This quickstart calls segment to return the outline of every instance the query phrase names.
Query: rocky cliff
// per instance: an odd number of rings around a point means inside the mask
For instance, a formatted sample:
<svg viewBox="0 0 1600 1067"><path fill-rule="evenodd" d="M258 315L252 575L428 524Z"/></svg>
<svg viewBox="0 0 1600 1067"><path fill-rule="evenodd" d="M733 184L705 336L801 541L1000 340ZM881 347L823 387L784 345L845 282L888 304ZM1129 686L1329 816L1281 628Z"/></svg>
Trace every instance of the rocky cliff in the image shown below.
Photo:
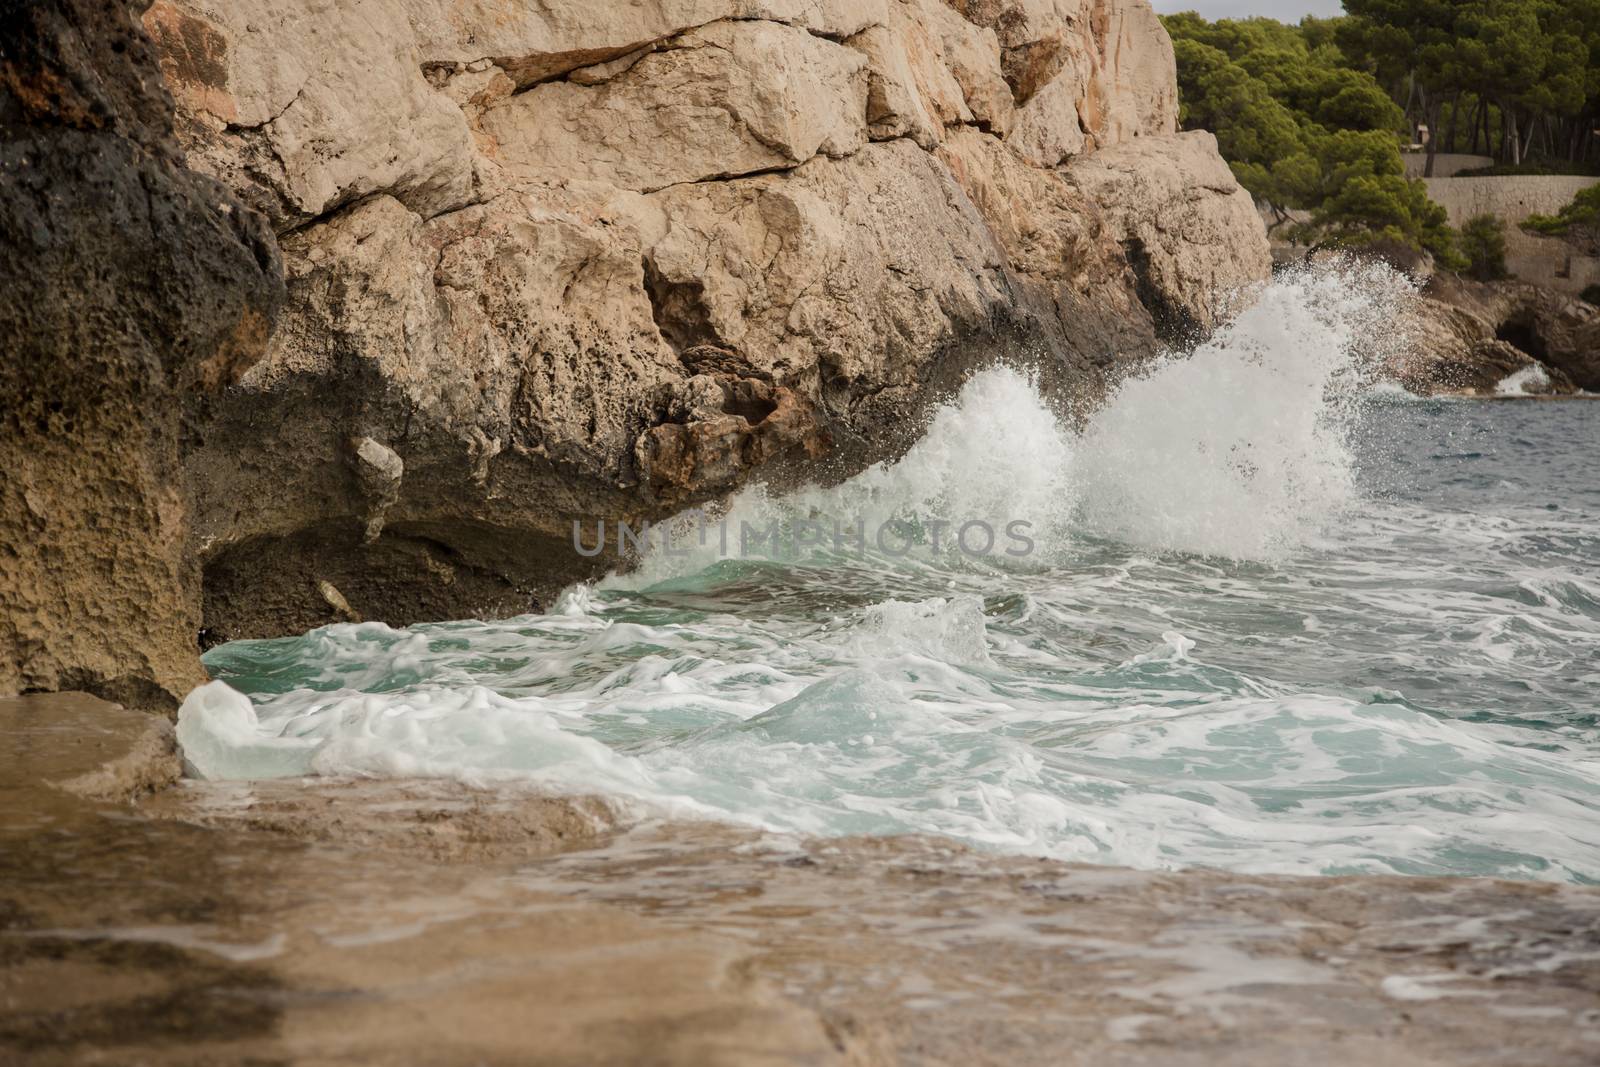
<svg viewBox="0 0 1600 1067"><path fill-rule="evenodd" d="M1158 338L1208 326L1217 293L1266 276L1270 261L1258 217L1205 134L1178 135L1172 48L1145 0L649 0L633 3L484 0L158 0L143 17L180 107L180 132L192 165L220 178L273 222L287 267L289 298L264 359L208 411L186 464L196 496L195 546L205 565L206 623L214 639L296 631L339 618L423 619L526 611L580 570L569 540L574 517L656 518L754 480L842 475L909 442L926 407L975 363L1006 359L1033 364L1066 404L1091 400L1122 362L1148 355Z"/></svg>
<svg viewBox="0 0 1600 1067"><path fill-rule="evenodd" d="M1144 0L646 0L627 3L490 0L37 0L7 5L0 57L5 186L0 192L0 335L6 342L0 691L80 687L134 703L167 704L199 677L195 641L286 633L341 619L415 620L528 611L587 566L569 547L572 518L655 519L755 480L842 477L914 439L925 411L976 365L1002 359L1034 366L1064 411L1081 410L1129 363L1214 320L1219 293L1266 276L1270 260L1260 221L1205 134L1177 134L1172 47Z"/></svg>

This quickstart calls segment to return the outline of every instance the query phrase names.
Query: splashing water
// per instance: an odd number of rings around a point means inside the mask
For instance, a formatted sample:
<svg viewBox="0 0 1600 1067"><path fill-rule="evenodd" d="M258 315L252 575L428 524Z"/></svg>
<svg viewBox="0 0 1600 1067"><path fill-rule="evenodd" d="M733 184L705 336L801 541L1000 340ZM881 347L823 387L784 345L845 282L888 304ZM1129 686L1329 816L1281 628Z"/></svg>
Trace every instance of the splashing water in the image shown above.
<svg viewBox="0 0 1600 1067"><path fill-rule="evenodd" d="M1600 682L1600 488L1587 458L1600 442L1600 410L1584 405L1365 402L1365 354L1400 283L1380 273L1343 270L1283 278L1191 358L1166 360L1124 385L1080 435L1065 430L1025 377L1001 368L977 376L905 457L837 486L776 498L754 489L729 502L730 520L791 526L825 517L891 522L919 551L899 555L819 543L786 559L724 558L717 544L648 557L633 573L569 591L551 615L393 630L378 624L334 626L298 638L224 645L206 658L219 681L194 692L179 715L186 759L205 777L444 775L632 797L644 810L820 834L934 832L997 849L1148 867L1202 864L1257 872L1475 874L1579 882L1600 881L1600 721L1592 696ZM1036 553L974 557L936 541L936 520L1032 523Z"/></svg>
<svg viewBox="0 0 1600 1067"><path fill-rule="evenodd" d="M765 533L777 522L788 561L839 564L864 526L866 547L882 562L886 558L949 562L960 555L959 526L979 522L995 532L997 543L991 555L1005 560L1000 533L1014 522L1027 522L1029 539L1055 543L1067 537L1072 517L1073 439L1041 399L1031 379L1003 367L977 376L964 389L958 402L936 411L926 435L897 462L877 465L837 487L808 489L776 499L759 485L737 495L718 518L717 533L711 537L698 516L680 529L671 552L655 550L626 578L609 580L608 586L644 589L671 579L696 575L729 555L757 555L754 536L747 554L745 532ZM804 522L824 541L816 554L793 551L794 531ZM973 538L973 549L982 548L982 538Z"/></svg>
<svg viewBox="0 0 1600 1067"><path fill-rule="evenodd" d="M1534 364L1524 368L1508 376L1497 385L1496 392L1499 396L1514 397L1523 397L1539 395L1548 391L1551 384L1549 375L1541 365Z"/></svg>
<svg viewBox="0 0 1600 1067"><path fill-rule="evenodd" d="M1149 374L1126 384L1096 417L1080 445L1085 499L1083 526L1102 535L1158 549L1250 559L1278 558L1338 515L1354 496L1353 459L1348 439L1363 378L1362 363L1376 360L1366 346L1404 288L1403 279L1384 268L1347 266L1288 274L1192 357L1163 360Z"/></svg>

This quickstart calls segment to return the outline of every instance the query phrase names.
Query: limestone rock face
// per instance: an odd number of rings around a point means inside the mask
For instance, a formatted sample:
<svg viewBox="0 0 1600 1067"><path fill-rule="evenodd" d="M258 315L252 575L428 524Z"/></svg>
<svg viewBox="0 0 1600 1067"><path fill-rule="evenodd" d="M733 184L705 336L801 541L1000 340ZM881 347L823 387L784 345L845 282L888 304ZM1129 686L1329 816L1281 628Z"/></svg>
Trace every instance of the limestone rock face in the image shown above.
<svg viewBox="0 0 1600 1067"><path fill-rule="evenodd" d="M796 28L776 23L722 21L691 31L639 59L596 84L557 81L536 85L485 114L482 125L509 177L520 183L588 179L625 189L652 191L672 185L796 166L820 154L841 158L858 150L866 140L864 59L860 54Z"/></svg>
<svg viewBox="0 0 1600 1067"><path fill-rule="evenodd" d="M1242 281L1264 277L1271 269L1271 250L1264 233L1250 221L1258 216L1252 198L1238 184L1217 151L1215 137L1206 131L1155 138L1145 137L1105 149L1070 165L1065 176L1096 206L1123 247L1139 283L1141 296L1163 334L1179 338L1216 325L1222 303Z"/></svg>
<svg viewBox="0 0 1600 1067"><path fill-rule="evenodd" d="M1501 296L1496 307L1496 336L1517 346L1585 391L1600 392L1600 308L1556 291L1532 285L1502 283L1494 287Z"/></svg>
<svg viewBox="0 0 1600 1067"><path fill-rule="evenodd" d="M472 193L471 142L458 106L432 89L417 61L416 42L401 5L365 0L350 5L309 2L209 0L191 5L158 0L144 13L144 23L161 54L161 71L185 115L191 163L222 178L256 207L283 221L313 218L371 193L386 191L426 214L466 205Z"/></svg>
<svg viewBox="0 0 1600 1067"><path fill-rule="evenodd" d="M1407 303L1400 326L1404 333L1405 344L1384 372L1414 395L1493 395L1501 384L1516 374L1541 367L1540 363L1521 349L1495 337L1493 324L1472 312L1421 296ZM1574 388L1564 374L1547 371L1545 384L1530 391L1570 393Z"/></svg>
<svg viewBox="0 0 1600 1067"><path fill-rule="evenodd" d="M1178 105L1173 48L1147 0L952 0L951 4L974 23L994 29L1002 52L1002 69L1019 109L1007 139L1025 159L1049 167L1081 154L1146 136L1161 136L1177 132Z"/></svg>
<svg viewBox="0 0 1600 1067"><path fill-rule="evenodd" d="M0 369L0 694L75 688L134 705L170 709L204 675L196 658L200 571L186 540L192 503L184 492L180 463L185 421L264 353L274 309L284 294L277 245L265 224L219 183L186 170L172 137L172 109L133 4L100 0L47 0L0 11Z"/></svg>
<svg viewBox="0 0 1600 1067"><path fill-rule="evenodd" d="M1147 355L1170 320L1209 325L1212 293L1267 276L1263 228L1206 139L1177 136L1172 48L1145 0L554 0L534 5L475 0L158 0L145 16L176 99L192 164L224 180L277 223L291 292L264 360L210 410L186 468L196 497L195 540L206 565L206 624L217 638L293 632L334 618L324 582L360 617L395 622L530 610L560 584L616 561L580 559L570 543L573 519L655 519L755 481L840 476L911 442L926 408L980 362L1027 360L1066 408L1091 402L1120 363ZM377 491L351 445L366 440L394 453L403 474Z"/></svg>

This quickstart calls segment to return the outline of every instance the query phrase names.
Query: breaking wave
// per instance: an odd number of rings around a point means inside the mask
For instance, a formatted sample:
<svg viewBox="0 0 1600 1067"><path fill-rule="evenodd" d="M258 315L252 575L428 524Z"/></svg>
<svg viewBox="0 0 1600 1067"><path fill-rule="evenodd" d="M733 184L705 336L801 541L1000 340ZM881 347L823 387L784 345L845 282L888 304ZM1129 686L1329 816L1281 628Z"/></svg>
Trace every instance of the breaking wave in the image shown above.
<svg viewBox="0 0 1600 1067"><path fill-rule="evenodd" d="M291 640L230 643L207 655L218 681L194 692L181 709L178 734L193 772L213 778L438 775L633 798L645 810L817 834L936 832L990 848L1137 866L1210 865L1250 871L1456 873L1586 882L1600 880L1600 718L1592 709L1600 634L1600 492L1572 488L1597 434L1575 405L1367 404L1374 343L1403 282L1385 272L1344 268L1280 278L1209 342L1125 382L1080 433L1063 426L1026 376L1001 367L976 376L906 455L837 486L776 497L754 488L728 503L732 525L888 523L915 552L844 548L826 536L778 558L744 557L695 538L687 555L650 554L632 573L569 591L551 615L393 630L378 624L334 626ZM1026 520L1035 551L1022 556L964 554L940 523L1006 525Z"/></svg>

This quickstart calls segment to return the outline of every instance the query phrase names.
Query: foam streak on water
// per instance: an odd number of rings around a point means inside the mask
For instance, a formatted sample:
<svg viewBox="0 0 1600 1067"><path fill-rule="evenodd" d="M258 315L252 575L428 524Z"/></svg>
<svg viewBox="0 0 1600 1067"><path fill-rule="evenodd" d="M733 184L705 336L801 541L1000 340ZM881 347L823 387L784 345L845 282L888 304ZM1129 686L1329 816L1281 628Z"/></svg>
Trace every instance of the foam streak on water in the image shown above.
<svg viewBox="0 0 1600 1067"><path fill-rule="evenodd" d="M464 622L396 631L377 624L330 627L293 640L232 643L207 656L220 681L195 692L181 711L179 734L191 766L208 777L438 775L634 797L643 809L818 834L934 832L997 849L1146 867L1210 865L1257 872L1483 874L1575 882L1600 881L1600 492L1590 460L1600 439L1600 408L1584 404L1439 404L1362 399L1362 351L1398 284L1378 274L1296 276L1275 284L1210 344L1126 384L1080 435L1063 429L1025 377L999 368L976 377L907 456L841 485L776 500L752 490L729 505L735 521L891 520L926 541L929 519L1033 522L1039 549L1031 558L975 560L925 544L905 559L824 549L784 561L718 559L714 544L685 557L654 556L633 574L569 592L553 614L497 623Z"/></svg>

